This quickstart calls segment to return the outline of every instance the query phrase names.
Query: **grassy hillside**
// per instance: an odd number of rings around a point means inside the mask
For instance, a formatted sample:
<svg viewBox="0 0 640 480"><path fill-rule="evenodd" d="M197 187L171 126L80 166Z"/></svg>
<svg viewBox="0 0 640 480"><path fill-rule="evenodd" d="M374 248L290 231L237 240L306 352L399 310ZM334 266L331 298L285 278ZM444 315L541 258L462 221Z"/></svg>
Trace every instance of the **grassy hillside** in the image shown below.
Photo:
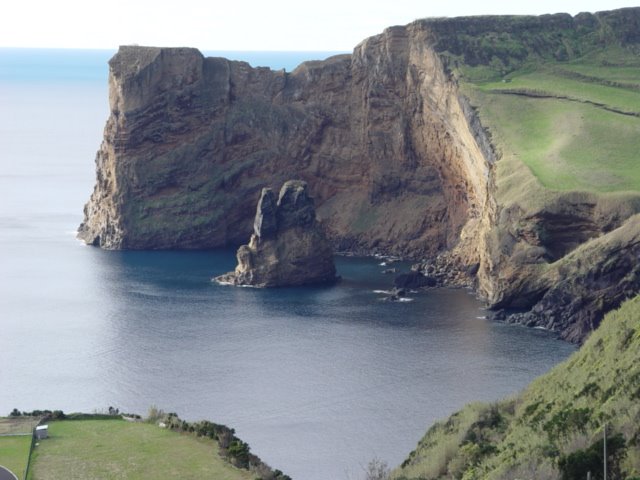
<svg viewBox="0 0 640 480"><path fill-rule="evenodd" d="M493 404L473 404L432 427L403 464L393 474L394 479L488 479L543 478L584 479L588 470L592 471L594 480L602 477L602 447L603 427L607 425L610 478L640 478L640 296L628 301L618 310L607 315L600 328L594 332L582 348L566 361L535 381L518 397Z"/></svg>
<svg viewBox="0 0 640 480"><path fill-rule="evenodd" d="M624 55L617 51L618 65L603 66L601 56L589 56L570 62L545 62L530 64L506 75L499 81L467 84L466 91L473 103L479 106L481 120L491 133L494 144L507 162L522 164L532 172L543 188L559 191L576 190L600 193L627 191L640 191L640 163L637 156L640 148L640 57L629 51ZM498 170L498 181L502 176L503 169Z"/></svg>
<svg viewBox="0 0 640 480"><path fill-rule="evenodd" d="M33 454L30 480L84 479L127 479L172 478L191 479L214 478L222 480L249 480L255 478L255 474L234 467L219 456L217 442L208 438L179 433L147 423L132 423L121 420L77 420L73 421L56 421L49 424L49 438L40 442Z"/></svg>
<svg viewBox="0 0 640 480"><path fill-rule="evenodd" d="M490 132L492 141L503 161L498 163L498 182L520 170L519 177L528 177L532 198L545 194L540 191L579 191L599 193L640 191L640 92L640 8L627 8L598 14L525 16L512 16L439 19L428 21L436 39L435 47L448 67L458 79L464 92L478 109L483 124ZM501 189L498 199L510 203L510 190Z"/></svg>

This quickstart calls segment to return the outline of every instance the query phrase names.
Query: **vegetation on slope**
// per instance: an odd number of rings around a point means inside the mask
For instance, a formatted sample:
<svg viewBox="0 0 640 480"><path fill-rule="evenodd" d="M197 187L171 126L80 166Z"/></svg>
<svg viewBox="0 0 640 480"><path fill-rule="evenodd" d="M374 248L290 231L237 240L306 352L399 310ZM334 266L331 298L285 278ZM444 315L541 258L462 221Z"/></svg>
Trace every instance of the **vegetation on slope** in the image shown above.
<svg viewBox="0 0 640 480"><path fill-rule="evenodd" d="M459 18L430 21L437 37L436 48L450 69L460 81L464 92L478 108L483 125L490 131L495 148L512 167L500 169L510 173L516 164L528 167L543 188L558 191L576 190L601 193L640 190L640 162L636 162L640 144L640 38L639 32L640 8L631 8L572 17L566 14L548 15L538 17L516 16Z"/></svg>
<svg viewBox="0 0 640 480"><path fill-rule="evenodd" d="M572 67L584 67L584 71L597 70L597 65L584 59L568 65L540 65L535 70L530 67L512 73L502 82L483 83L467 90L475 103L481 105L480 112L482 121L492 133L494 142L507 162L520 162L529 168L543 187L557 191L577 190L601 193L640 190L640 163L636 160L640 148L640 89L606 85L594 76L571 78ZM636 67L618 67L624 72L617 72L617 68L608 67L598 74L602 77L607 76L612 83L632 70L640 79L640 58L628 53L638 62Z"/></svg>
<svg viewBox="0 0 640 480"><path fill-rule="evenodd" d="M594 480L602 478L602 448L603 427L607 425L609 478L640 478L640 296L624 303L620 309L607 315L600 328L593 333L582 348L566 361L535 381L519 397L491 404L473 404L432 427L394 475L395 479L470 479L561 478L565 480L584 479L590 469Z"/></svg>

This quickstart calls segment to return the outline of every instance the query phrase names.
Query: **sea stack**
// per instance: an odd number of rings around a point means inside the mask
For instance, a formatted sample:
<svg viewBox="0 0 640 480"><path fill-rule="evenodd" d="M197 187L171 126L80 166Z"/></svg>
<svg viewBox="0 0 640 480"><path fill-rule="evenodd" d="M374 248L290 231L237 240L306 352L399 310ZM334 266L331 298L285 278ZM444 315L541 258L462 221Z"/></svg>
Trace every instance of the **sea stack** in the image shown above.
<svg viewBox="0 0 640 480"><path fill-rule="evenodd" d="M336 280L336 273L332 249L316 219L314 201L308 194L307 183L299 180L289 180L282 186L277 201L271 188L263 188L257 208L254 223L254 231L248 245L242 245L237 252L238 264L235 271L213 278L220 283L264 287L292 286L331 282Z"/></svg>

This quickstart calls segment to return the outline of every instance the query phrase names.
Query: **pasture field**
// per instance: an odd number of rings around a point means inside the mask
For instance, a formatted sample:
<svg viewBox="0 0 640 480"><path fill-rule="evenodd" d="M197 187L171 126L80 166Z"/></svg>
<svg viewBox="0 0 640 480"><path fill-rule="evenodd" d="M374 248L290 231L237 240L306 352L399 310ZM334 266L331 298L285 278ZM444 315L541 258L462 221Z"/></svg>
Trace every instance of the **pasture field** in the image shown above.
<svg viewBox="0 0 640 480"><path fill-rule="evenodd" d="M172 431L147 423L136 423L115 419L111 420L87 420L57 421L49 423L49 439L40 441L33 454L29 480L49 480L76 479L91 480L167 478L193 479L214 478L221 480L249 480L255 478L250 472L233 467L219 456L217 443L210 439Z"/></svg>
<svg viewBox="0 0 640 480"><path fill-rule="evenodd" d="M581 191L601 193L640 191L640 61L637 56L614 51L610 57L619 63L605 61L606 56L593 56L566 63L554 62L527 65L507 75L500 81L470 81L462 88L478 108L481 120L491 133L493 143L507 163L514 162L527 168L544 188L556 191ZM498 183L503 171L513 172L514 164L498 170Z"/></svg>
<svg viewBox="0 0 640 480"><path fill-rule="evenodd" d="M31 442L31 435L13 435L9 436L0 436L0 464L13 472L20 480L24 480L24 472L26 468Z"/></svg>

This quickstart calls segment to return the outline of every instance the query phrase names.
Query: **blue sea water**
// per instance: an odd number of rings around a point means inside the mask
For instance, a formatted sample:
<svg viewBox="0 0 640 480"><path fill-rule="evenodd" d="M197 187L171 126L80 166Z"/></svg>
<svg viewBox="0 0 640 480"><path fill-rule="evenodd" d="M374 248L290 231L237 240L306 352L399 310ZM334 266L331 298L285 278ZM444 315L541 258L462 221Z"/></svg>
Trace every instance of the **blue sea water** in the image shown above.
<svg viewBox="0 0 640 480"><path fill-rule="evenodd" d="M545 332L489 322L480 303L466 290L438 290L414 295L411 303L384 303L376 291L388 288L391 280L375 259L336 258L343 281L333 286L270 290L224 287L209 282L211 276L231 270L235 253L229 249L195 252L110 252L84 246L73 237L94 182L94 159L107 115L107 61L113 51L91 51L0 49L0 415L18 409L48 408L87 412L112 406L144 414L152 404L190 420L207 419L230 425L267 462L299 480L359 479L368 460L377 457L397 466L414 447L429 425L473 400L494 400L512 394L570 354L574 348ZM303 59L327 56L331 53L233 52L229 56L255 64L291 70Z"/></svg>

